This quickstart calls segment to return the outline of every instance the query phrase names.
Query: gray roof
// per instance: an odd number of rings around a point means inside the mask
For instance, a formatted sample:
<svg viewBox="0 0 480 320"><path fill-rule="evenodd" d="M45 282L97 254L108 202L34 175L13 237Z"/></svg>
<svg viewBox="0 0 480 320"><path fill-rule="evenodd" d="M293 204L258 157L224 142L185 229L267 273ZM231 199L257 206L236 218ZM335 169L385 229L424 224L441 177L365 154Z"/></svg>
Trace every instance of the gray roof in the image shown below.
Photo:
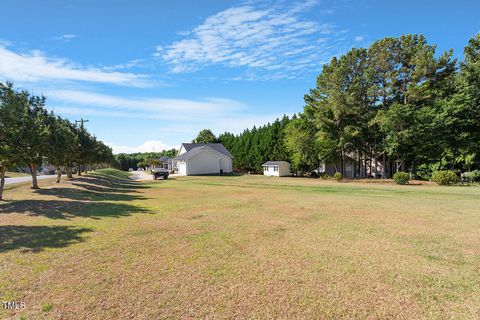
<svg viewBox="0 0 480 320"><path fill-rule="evenodd" d="M183 143L182 145L185 149L188 152L195 148L200 147L207 146L231 158L233 158L232 154L226 149L222 143Z"/></svg>
<svg viewBox="0 0 480 320"><path fill-rule="evenodd" d="M233 158L229 152L224 148L222 144L214 144L218 147L216 148L212 148L211 144L196 144L199 146L195 146L195 144L191 144L189 145L194 145L194 147L189 149L189 150L186 148L188 151L176 157L175 160L182 161L184 161L191 158L202 151L206 149L210 149L217 154ZM219 148L218 145L219 145L224 149ZM225 152L222 152L217 149L219 149Z"/></svg>
<svg viewBox="0 0 480 320"><path fill-rule="evenodd" d="M272 166L279 165L285 163L290 164L289 162L285 161L269 161L265 162L262 166Z"/></svg>
<svg viewBox="0 0 480 320"><path fill-rule="evenodd" d="M171 160L171 157L165 156L163 156L159 158L159 161L162 162L167 162Z"/></svg>

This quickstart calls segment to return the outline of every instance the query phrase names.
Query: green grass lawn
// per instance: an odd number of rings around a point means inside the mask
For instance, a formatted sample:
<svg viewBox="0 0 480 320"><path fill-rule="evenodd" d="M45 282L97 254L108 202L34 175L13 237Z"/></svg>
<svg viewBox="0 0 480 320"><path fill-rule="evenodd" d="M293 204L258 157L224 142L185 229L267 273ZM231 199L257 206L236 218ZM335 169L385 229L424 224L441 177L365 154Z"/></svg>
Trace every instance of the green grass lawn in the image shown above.
<svg viewBox="0 0 480 320"><path fill-rule="evenodd" d="M30 176L30 174L28 174L21 172L6 172L5 174L5 178L9 178L22 177Z"/></svg>
<svg viewBox="0 0 480 320"><path fill-rule="evenodd" d="M23 316L27 319L148 319L171 318L264 318L447 319L478 319L480 315L480 187L403 186L349 183L297 178L269 178L260 176L200 177L177 177L164 181L135 182L128 179L127 174L113 170L104 171L57 185L49 181L41 181L42 190L32 192L27 184L11 187L5 193L7 200L0 204L0 301L26 302L26 308L15 312L0 310L0 319Z"/></svg>

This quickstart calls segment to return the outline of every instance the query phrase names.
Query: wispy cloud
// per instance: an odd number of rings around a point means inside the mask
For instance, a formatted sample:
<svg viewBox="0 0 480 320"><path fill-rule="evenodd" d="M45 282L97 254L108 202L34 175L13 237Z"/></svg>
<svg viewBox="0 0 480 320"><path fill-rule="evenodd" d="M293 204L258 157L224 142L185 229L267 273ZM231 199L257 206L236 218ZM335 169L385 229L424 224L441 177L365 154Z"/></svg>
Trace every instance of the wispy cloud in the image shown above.
<svg viewBox="0 0 480 320"><path fill-rule="evenodd" d="M169 150L173 148L178 149L179 146L172 146L158 140L149 140L137 146L128 146L120 145L110 142L105 143L110 146L113 150L114 154L122 153L126 153L149 152L159 152L163 150Z"/></svg>
<svg viewBox="0 0 480 320"><path fill-rule="evenodd" d="M55 40L59 40L68 41L72 40L78 37L77 35L73 34L62 34L64 35L54 37Z"/></svg>
<svg viewBox="0 0 480 320"><path fill-rule="evenodd" d="M327 61L338 52L344 41L343 32L338 30L333 24L326 22L322 23L303 18L303 13L316 5L318 1L306 1L287 6L276 6L265 8L252 5L244 5L227 9L209 17L202 23L189 32L185 33L185 38L166 46L158 46L155 55L171 65L171 72L178 73L194 71L209 65L218 64L229 67L242 67L261 71L276 78L284 78L301 71L320 69L322 64Z"/></svg>
<svg viewBox="0 0 480 320"><path fill-rule="evenodd" d="M65 59L47 57L46 55L39 51L32 51L27 54L17 53L9 49L4 44L0 43L0 80L7 80L17 82L63 81L75 81L105 83L124 86L145 87L151 86L152 82L144 75L131 73L113 72L109 72L98 68L75 65Z"/></svg>
<svg viewBox="0 0 480 320"><path fill-rule="evenodd" d="M99 107L104 110L93 109L93 112L98 112L113 111L112 115L120 116L129 115L132 117L159 118L172 120L177 119L185 119L187 113L189 118L201 116L207 114L214 114L236 112L245 108L243 104L234 100L222 98L207 98L199 100L148 97L132 98L120 97L112 95L101 94L93 92L76 90L52 90L45 93L47 97L59 102L63 105L80 106L86 106L88 108L84 112L89 112L88 107Z"/></svg>
<svg viewBox="0 0 480 320"><path fill-rule="evenodd" d="M238 133L245 129L266 124L284 115L278 113L252 114L252 108L238 101L222 98L210 98L194 100L150 97L132 98L114 96L85 91L63 90L46 91L47 98L53 102L55 112L62 115L87 116L134 119L138 121L145 121L158 120L162 124L158 134L178 135L183 136L187 133L194 133L205 128L211 128L217 135L226 131Z"/></svg>

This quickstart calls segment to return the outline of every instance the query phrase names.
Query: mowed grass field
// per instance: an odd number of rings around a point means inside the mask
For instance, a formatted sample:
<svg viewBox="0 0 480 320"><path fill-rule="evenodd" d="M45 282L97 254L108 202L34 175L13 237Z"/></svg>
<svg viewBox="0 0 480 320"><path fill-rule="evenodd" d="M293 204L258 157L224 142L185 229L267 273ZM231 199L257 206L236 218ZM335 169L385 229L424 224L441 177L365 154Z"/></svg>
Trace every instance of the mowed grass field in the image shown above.
<svg viewBox="0 0 480 320"><path fill-rule="evenodd" d="M9 178L24 177L30 176L30 174L28 174L21 172L6 172L5 174L5 178Z"/></svg>
<svg viewBox="0 0 480 320"><path fill-rule="evenodd" d="M0 301L25 301L26 309L14 311L0 310L0 319L145 319L198 318L221 319L229 318L268 319L480 319L480 187L405 186L347 183L297 178L269 178L260 176L200 177L175 177L168 180L137 182L129 180L126 173L113 170L105 170L91 175L56 185L51 181L41 181L42 190L31 192L28 185L10 186L6 193L7 200L0 204Z"/></svg>

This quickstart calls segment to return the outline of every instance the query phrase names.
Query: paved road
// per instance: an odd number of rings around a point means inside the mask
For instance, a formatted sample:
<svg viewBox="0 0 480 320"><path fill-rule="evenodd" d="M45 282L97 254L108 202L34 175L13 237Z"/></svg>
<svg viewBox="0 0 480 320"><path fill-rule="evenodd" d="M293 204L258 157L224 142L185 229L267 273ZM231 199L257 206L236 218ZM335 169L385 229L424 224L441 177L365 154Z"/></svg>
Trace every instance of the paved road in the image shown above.
<svg viewBox="0 0 480 320"><path fill-rule="evenodd" d="M10 184L26 182L31 182L32 179L31 176L27 176L23 177L7 178L6 177L5 182L6 185ZM57 176L55 175L41 175L37 176L37 179L40 180L51 178L55 178Z"/></svg>

